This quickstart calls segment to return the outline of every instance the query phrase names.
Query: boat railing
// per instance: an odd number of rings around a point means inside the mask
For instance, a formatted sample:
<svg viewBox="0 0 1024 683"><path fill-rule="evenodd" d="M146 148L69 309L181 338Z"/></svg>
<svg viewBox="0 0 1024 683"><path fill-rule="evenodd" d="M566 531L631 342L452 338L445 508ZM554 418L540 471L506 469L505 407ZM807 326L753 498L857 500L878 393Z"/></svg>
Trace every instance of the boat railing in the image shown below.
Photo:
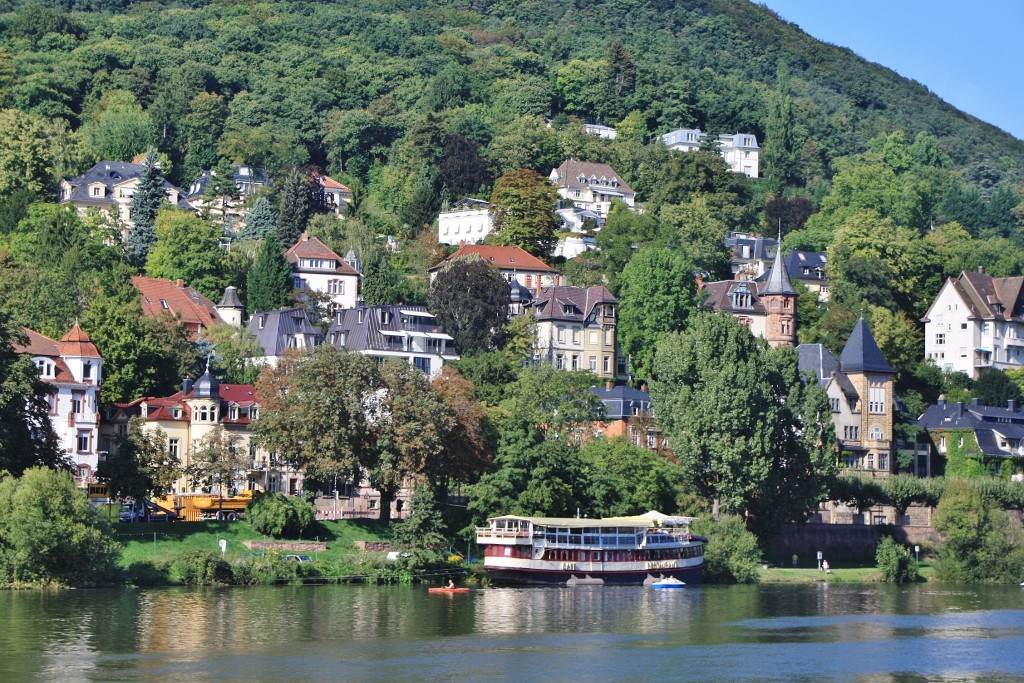
<svg viewBox="0 0 1024 683"><path fill-rule="evenodd" d="M687 543L693 540L693 535L686 533L671 533L662 531L646 533L642 545L645 546L675 544Z"/></svg>
<svg viewBox="0 0 1024 683"><path fill-rule="evenodd" d="M478 539L486 538L503 539L529 538L530 534L527 530L493 529L489 527L476 528Z"/></svg>

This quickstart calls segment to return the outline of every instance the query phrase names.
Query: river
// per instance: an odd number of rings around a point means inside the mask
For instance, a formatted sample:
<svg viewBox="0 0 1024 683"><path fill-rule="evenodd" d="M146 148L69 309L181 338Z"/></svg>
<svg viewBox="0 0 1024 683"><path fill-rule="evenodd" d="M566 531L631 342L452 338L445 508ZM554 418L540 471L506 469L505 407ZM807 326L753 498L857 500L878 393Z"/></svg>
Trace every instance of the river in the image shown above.
<svg viewBox="0 0 1024 683"><path fill-rule="evenodd" d="M659 592L638 587L555 589L484 589L456 595L428 595L423 587L329 586L206 589L86 590L55 592L0 592L0 681L135 681L153 683L216 681L619 681L1024 681L1024 590L1017 587L945 587L929 584L908 587L819 583L811 585L707 586Z"/></svg>

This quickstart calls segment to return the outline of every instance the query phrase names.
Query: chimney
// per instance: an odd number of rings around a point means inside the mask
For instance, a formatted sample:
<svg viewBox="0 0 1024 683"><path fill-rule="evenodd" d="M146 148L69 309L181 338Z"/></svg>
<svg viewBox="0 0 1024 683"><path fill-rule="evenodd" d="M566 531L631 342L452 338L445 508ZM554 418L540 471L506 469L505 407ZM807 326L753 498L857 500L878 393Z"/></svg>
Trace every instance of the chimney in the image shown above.
<svg viewBox="0 0 1024 683"><path fill-rule="evenodd" d="M978 266L978 273L980 274L984 274L985 272L985 267L983 266Z"/></svg>
<svg viewBox="0 0 1024 683"><path fill-rule="evenodd" d="M605 384L605 388L608 392L612 390L614 386L614 382L611 380L607 380Z"/></svg>
<svg viewBox="0 0 1024 683"><path fill-rule="evenodd" d="M957 413L957 417L959 418L963 416L965 405L964 401L960 401L956 403Z"/></svg>
<svg viewBox="0 0 1024 683"><path fill-rule="evenodd" d="M945 395L943 394L938 397L937 404L940 408L945 408L947 403L947 400Z"/></svg>
<svg viewBox="0 0 1024 683"><path fill-rule="evenodd" d="M183 380L182 387L182 391L183 395L187 395L192 389L193 385L193 381L187 378Z"/></svg>
<svg viewBox="0 0 1024 683"><path fill-rule="evenodd" d="M971 406L974 407L980 407L984 406L983 400L980 398L976 397L971 399Z"/></svg>
<svg viewBox="0 0 1024 683"><path fill-rule="evenodd" d="M176 283L177 287L182 288L184 287L185 283L183 279L180 278L176 280Z"/></svg>
<svg viewBox="0 0 1024 683"><path fill-rule="evenodd" d="M1007 407L1008 411L1012 413L1016 411L1016 401L1010 398L1007 402Z"/></svg>
<svg viewBox="0 0 1024 683"><path fill-rule="evenodd" d="M643 393L648 393L648 387L647 383L642 383L640 389Z"/></svg>
<svg viewBox="0 0 1024 683"><path fill-rule="evenodd" d="M304 242L309 240L309 235L306 231L301 234L300 240Z"/></svg>

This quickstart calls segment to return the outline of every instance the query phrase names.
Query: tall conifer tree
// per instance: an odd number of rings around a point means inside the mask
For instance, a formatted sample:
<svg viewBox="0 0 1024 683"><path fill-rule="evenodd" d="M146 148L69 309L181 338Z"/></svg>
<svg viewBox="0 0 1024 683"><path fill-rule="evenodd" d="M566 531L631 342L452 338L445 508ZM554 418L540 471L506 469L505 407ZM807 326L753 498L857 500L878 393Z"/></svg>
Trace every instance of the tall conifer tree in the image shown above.
<svg viewBox="0 0 1024 683"><path fill-rule="evenodd" d="M293 281L291 267L283 254L283 249L276 235L271 232L265 238L253 267L248 273L246 290L247 310L250 315L258 311L270 311L279 309L287 305L289 295L293 288Z"/></svg>
<svg viewBox="0 0 1024 683"><path fill-rule="evenodd" d="M145 263L150 250L156 239L155 226L156 215L167 198L163 187L164 180L152 154L146 158L144 170L134 194L129 214L133 223L128 239L127 254L130 262L137 267L142 267Z"/></svg>

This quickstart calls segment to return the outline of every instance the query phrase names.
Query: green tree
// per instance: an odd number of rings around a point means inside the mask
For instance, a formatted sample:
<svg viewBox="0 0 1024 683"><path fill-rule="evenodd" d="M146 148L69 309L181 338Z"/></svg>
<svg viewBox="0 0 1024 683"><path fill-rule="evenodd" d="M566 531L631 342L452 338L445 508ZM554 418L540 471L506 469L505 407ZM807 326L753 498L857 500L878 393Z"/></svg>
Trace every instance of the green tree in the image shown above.
<svg viewBox="0 0 1024 683"><path fill-rule="evenodd" d="M757 537L748 531L742 519L738 516L730 515L717 520L709 519L698 520L691 525L691 532L707 537L708 541L704 549L704 580L709 583L733 584L738 583L756 583L758 579L761 554Z"/></svg>
<svg viewBox="0 0 1024 683"><path fill-rule="evenodd" d="M225 251L219 246L220 231L214 226L189 212L167 208L157 215L155 229L157 239L147 258L145 271L151 277L175 280L180 278L211 299L218 299L227 283L225 276Z"/></svg>
<svg viewBox="0 0 1024 683"><path fill-rule="evenodd" d="M119 552L117 544L104 532L99 513L77 487L70 473L41 467L35 467L25 471L20 478L0 474L0 583L11 585L31 583L73 586L91 586L113 583L118 577L116 563Z"/></svg>
<svg viewBox="0 0 1024 683"><path fill-rule="evenodd" d="M19 190L27 190L37 197L51 187L54 180L54 165L55 161L50 142L54 133L43 119L12 109L0 109L0 135L5 142L0 148L0 199L6 199Z"/></svg>
<svg viewBox="0 0 1024 683"><path fill-rule="evenodd" d="M876 549L876 565L883 573L885 581L898 584L911 583L917 581L919 577L916 563L909 548L895 541L892 537L886 536L881 540Z"/></svg>
<svg viewBox="0 0 1024 683"><path fill-rule="evenodd" d="M558 224L554 210L558 195L554 187L540 174L523 168L505 174L497 180L490 201L490 210L494 216L494 233L497 244L518 246L535 256L546 258L550 255L556 240L555 234Z"/></svg>
<svg viewBox="0 0 1024 683"><path fill-rule="evenodd" d="M661 340L669 333L683 330L689 315L697 308L695 266L679 252L666 249L643 249L627 264L621 275L619 318L617 329L623 352L630 356L630 371L634 378L648 379L652 376L655 353Z"/></svg>
<svg viewBox="0 0 1024 683"><path fill-rule="evenodd" d="M213 168L217 162L217 142L222 133L228 112L227 102L222 95L208 92L199 92L189 102L188 111L180 120L180 130L184 152L182 177L188 180L198 177L203 171Z"/></svg>
<svg viewBox="0 0 1024 683"><path fill-rule="evenodd" d="M623 117L629 109L631 98L634 92L637 74L635 65L629 53L620 39L616 38L611 42L605 64L605 82L608 87L608 95L603 107L605 113L609 120L614 121Z"/></svg>
<svg viewBox="0 0 1024 683"><path fill-rule="evenodd" d="M314 507L299 497L289 497L282 494L270 493L257 493L246 509L246 520L253 529L259 533L277 538L300 538L316 522L316 512Z"/></svg>
<svg viewBox="0 0 1024 683"><path fill-rule="evenodd" d="M127 432L118 437L116 446L97 469L97 478L108 485L111 497L116 500L131 499L137 501L166 494L173 486L182 473L181 465L166 447L164 432L160 429L146 429L144 420L140 418L131 418Z"/></svg>
<svg viewBox="0 0 1024 683"><path fill-rule="evenodd" d="M457 347L463 354L492 349L500 342L503 328L508 319L509 297L508 284L497 270L478 257L459 259L443 267L431 284L429 299L430 310L435 313L442 328L454 338Z"/></svg>
<svg viewBox="0 0 1024 683"><path fill-rule="evenodd" d="M675 228L677 244L685 245L690 259L698 270L712 279L724 278L728 272L731 255L725 245L725 238L728 227L719 217L720 213L703 197L697 197L685 204L663 206L658 217L665 228Z"/></svg>
<svg viewBox="0 0 1024 683"><path fill-rule="evenodd" d="M70 463L63 457L49 419L49 409L46 397L53 390L39 379L39 373L29 355L15 352L15 344L24 343L23 332L8 315L0 311L0 470L19 475L28 468L36 466L70 468Z"/></svg>
<svg viewBox="0 0 1024 683"><path fill-rule="evenodd" d="M607 276L609 288L617 294L621 285L621 273L637 251L646 247L666 247L675 242L676 238L672 229L664 229L656 217L650 213L637 213L622 202L613 202L606 223L596 235L599 260Z"/></svg>
<svg viewBox="0 0 1024 683"><path fill-rule="evenodd" d="M259 196L254 201L249 211L245 217L245 225L238 235L238 239L262 240L270 233L277 233L277 224L276 215L270 202L265 196Z"/></svg>
<svg viewBox="0 0 1024 683"><path fill-rule="evenodd" d="M200 486L211 491L216 489L221 497L230 495L235 486L235 482L242 478L252 463L252 458L241 436L219 425L196 442L192 455L192 458L185 471L193 486Z"/></svg>
<svg viewBox="0 0 1024 683"><path fill-rule="evenodd" d="M203 198L204 204L204 214L209 218L215 218L227 228L228 207L241 196L234 180L234 168L227 160L221 160L210 172Z"/></svg>
<svg viewBox="0 0 1024 683"><path fill-rule="evenodd" d="M277 191L278 204L279 208L277 222L278 234L282 243L288 247L296 243L306 229L308 222L314 211L314 205L311 196L314 191L309 176L297 168L292 168L285 177Z"/></svg>
<svg viewBox="0 0 1024 683"><path fill-rule="evenodd" d="M164 179L153 155L148 155L144 165L144 170L133 196L129 215L133 223L128 237L126 249L129 261L137 267L143 266L156 239L155 227L157 215L167 200L164 188Z"/></svg>
<svg viewBox="0 0 1024 683"><path fill-rule="evenodd" d="M622 436L612 439L599 438L584 446L580 452L580 457L588 471L590 510L594 517L610 517L642 514L650 510L674 511L678 494L679 469L656 453L630 444Z"/></svg>
<svg viewBox="0 0 1024 683"><path fill-rule="evenodd" d="M268 233L262 243L255 262L248 273L246 284L246 292L247 311L251 315L258 311L273 311L288 305L288 297L294 287L291 265L284 256L284 251L275 233Z"/></svg>
<svg viewBox="0 0 1024 683"><path fill-rule="evenodd" d="M213 347L213 370L225 383L238 384L254 384L262 366L259 360L265 355L255 336L245 328L238 329L231 325L219 322L204 332L204 337Z"/></svg>
<svg viewBox="0 0 1024 683"><path fill-rule="evenodd" d="M796 353L791 349L769 349L733 317L721 313L696 315L685 332L668 335L657 352L650 390L659 422L680 462L685 482L713 501L713 514L717 519L720 510L747 515L749 525L763 536L777 529L780 522L801 518L822 499L835 472L834 433L826 395L816 384L804 384L796 365Z"/></svg>
<svg viewBox="0 0 1024 683"><path fill-rule="evenodd" d="M81 132L93 159L97 161L102 159L118 161L128 161L152 148L157 142L156 129L150 117L138 103L134 95L124 90L111 90L106 92L96 104L82 125Z"/></svg>
<svg viewBox="0 0 1024 683"><path fill-rule="evenodd" d="M974 396L981 399L985 405L994 406L1006 406L1009 400L1020 402L1022 394L1020 389L1005 372L994 368L983 371L975 383L973 390Z"/></svg>
<svg viewBox="0 0 1024 683"><path fill-rule="evenodd" d="M906 515L907 510L912 502L924 502L925 489L920 478L907 474L897 474L881 480L881 492L884 501L895 508L897 524L901 523L901 518Z"/></svg>
<svg viewBox="0 0 1024 683"><path fill-rule="evenodd" d="M765 128L764 147L762 153L762 161L764 165L764 176L783 184L789 184L795 179L798 161L796 153L797 147L794 122L793 101L789 95L773 94L768 99L768 115Z"/></svg>

